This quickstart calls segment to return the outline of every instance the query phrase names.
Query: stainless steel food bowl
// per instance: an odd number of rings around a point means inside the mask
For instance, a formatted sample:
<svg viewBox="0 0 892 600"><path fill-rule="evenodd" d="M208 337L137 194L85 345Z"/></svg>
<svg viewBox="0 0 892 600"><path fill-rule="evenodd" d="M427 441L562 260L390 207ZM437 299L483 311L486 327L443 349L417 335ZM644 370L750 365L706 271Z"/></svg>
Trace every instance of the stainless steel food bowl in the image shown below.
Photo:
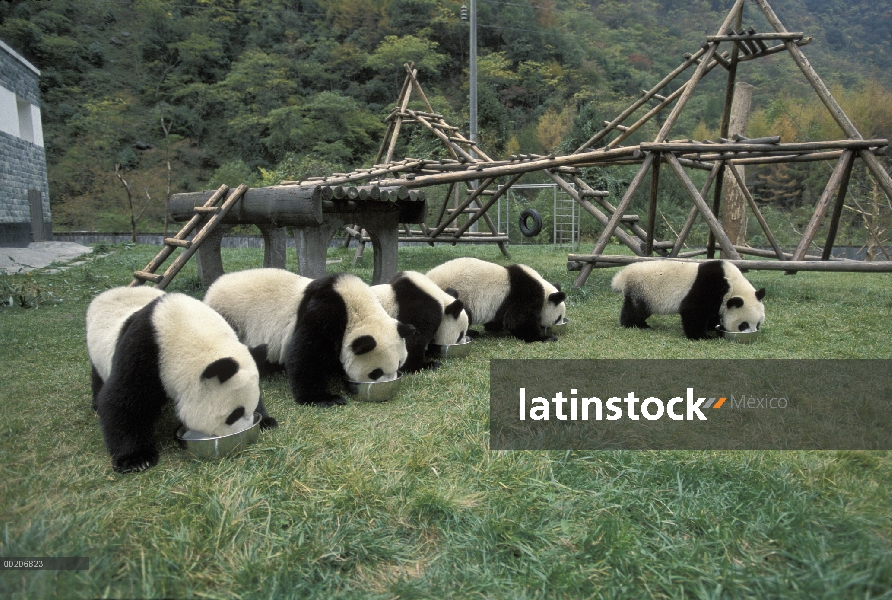
<svg viewBox="0 0 892 600"><path fill-rule="evenodd" d="M549 333L556 335L560 335L566 332L569 323L569 319L565 317L561 322L554 324L549 327Z"/></svg>
<svg viewBox="0 0 892 600"><path fill-rule="evenodd" d="M394 398L398 393L402 384L402 373L398 373L396 378L388 381L362 382L348 382L347 386L347 390L355 400L374 402L383 402Z"/></svg>
<svg viewBox="0 0 892 600"><path fill-rule="evenodd" d="M762 329L749 332L738 332L722 331L721 334L724 339L744 344L752 343L762 335Z"/></svg>
<svg viewBox="0 0 892 600"><path fill-rule="evenodd" d="M242 448L254 443L259 438L261 415L255 412L252 426L239 432L224 436L217 436L207 437L200 433L190 430L183 426L177 430L176 437L180 446L198 458L208 460L215 460L231 454Z"/></svg>
<svg viewBox="0 0 892 600"><path fill-rule="evenodd" d="M463 357L469 354L471 347L472 338L469 336L464 336L458 343L445 345L431 344L428 347L427 354L437 359L442 359Z"/></svg>

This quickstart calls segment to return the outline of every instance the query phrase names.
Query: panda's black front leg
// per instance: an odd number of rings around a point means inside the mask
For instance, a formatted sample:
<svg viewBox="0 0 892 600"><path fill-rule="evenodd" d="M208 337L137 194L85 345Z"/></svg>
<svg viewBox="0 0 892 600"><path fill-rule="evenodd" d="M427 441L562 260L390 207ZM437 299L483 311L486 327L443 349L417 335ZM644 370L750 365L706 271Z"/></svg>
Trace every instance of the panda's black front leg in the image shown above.
<svg viewBox="0 0 892 600"><path fill-rule="evenodd" d="M113 376L103 387L98 399L97 406L106 446L112 457L113 468L117 472L122 473L143 471L157 464L159 455L153 436L153 428L160 414L165 398L159 398L147 390L141 390L119 384Z"/></svg>
<svg viewBox="0 0 892 600"><path fill-rule="evenodd" d="M266 430L274 428L278 426L277 420L269 415L264 405L261 394L255 411L261 415L260 426L261 430Z"/></svg>
<svg viewBox="0 0 892 600"><path fill-rule="evenodd" d="M690 309L681 311L681 316L683 329L687 338L693 340L700 340L709 337L709 324L711 320L709 315L705 314L701 311Z"/></svg>
<svg viewBox="0 0 892 600"><path fill-rule="evenodd" d="M92 398L92 409L94 413L97 412L98 406L98 397L104 383L95 366L91 364L91 376Z"/></svg>
<svg viewBox="0 0 892 600"><path fill-rule="evenodd" d="M318 406L327 407L346 404L347 400L343 396L329 392L329 380L334 373L343 373L339 360L333 364L331 357L333 350L312 342L314 338L296 337L289 350L286 362L286 373L294 400L299 404L306 405L310 404Z"/></svg>
<svg viewBox="0 0 892 600"><path fill-rule="evenodd" d="M540 341L545 342L552 342L557 340L556 336L548 334L545 328L538 323L530 322L525 322L515 327L511 330L511 334L527 343Z"/></svg>

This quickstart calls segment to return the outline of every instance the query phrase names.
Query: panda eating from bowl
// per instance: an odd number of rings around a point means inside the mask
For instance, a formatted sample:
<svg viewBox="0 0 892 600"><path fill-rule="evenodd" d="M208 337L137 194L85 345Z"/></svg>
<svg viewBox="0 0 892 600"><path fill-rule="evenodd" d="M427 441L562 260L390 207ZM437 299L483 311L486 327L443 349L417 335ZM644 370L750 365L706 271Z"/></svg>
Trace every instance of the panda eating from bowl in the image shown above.
<svg viewBox="0 0 892 600"><path fill-rule="evenodd" d="M625 296L619 321L626 328L648 328L647 319L651 314L680 314L685 335L690 339L702 339L718 329L720 335L724 332L756 332L765 321L765 308L762 301L765 296L765 288L756 290L735 265L727 261L717 260L698 263L669 260L659 260L634 263L623 268L612 279L612 290Z"/></svg>

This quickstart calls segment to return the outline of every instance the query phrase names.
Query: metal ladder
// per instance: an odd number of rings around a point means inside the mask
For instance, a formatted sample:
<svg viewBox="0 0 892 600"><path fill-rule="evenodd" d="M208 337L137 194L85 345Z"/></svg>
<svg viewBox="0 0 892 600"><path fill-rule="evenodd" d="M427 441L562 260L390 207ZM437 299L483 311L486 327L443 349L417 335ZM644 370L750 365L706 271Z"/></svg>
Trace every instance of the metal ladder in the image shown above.
<svg viewBox="0 0 892 600"><path fill-rule="evenodd" d="M202 243L220 223L235 203L239 201L248 189L246 185L241 185L226 197L229 187L224 184L201 206L196 206L193 210L195 214L174 237L164 239L163 248L144 269L134 272L134 278L128 287L138 287L148 281L154 283L156 288L164 289L198 249ZM182 248L183 252L178 256L162 274L155 273L177 248ZM186 238L203 222L203 225L191 240ZM221 205L216 205L225 197Z"/></svg>
<svg viewBox="0 0 892 600"><path fill-rule="evenodd" d="M553 202L554 227L553 236L553 248L563 248L569 246L573 251L579 245L581 213L579 204L565 192L555 187Z"/></svg>

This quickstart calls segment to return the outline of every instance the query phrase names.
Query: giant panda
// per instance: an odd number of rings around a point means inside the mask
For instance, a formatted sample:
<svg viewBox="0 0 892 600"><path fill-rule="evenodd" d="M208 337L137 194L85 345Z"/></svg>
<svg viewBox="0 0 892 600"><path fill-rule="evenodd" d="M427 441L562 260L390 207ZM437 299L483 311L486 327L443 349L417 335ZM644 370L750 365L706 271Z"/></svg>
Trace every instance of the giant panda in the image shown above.
<svg viewBox="0 0 892 600"><path fill-rule="evenodd" d="M515 336L527 342L540 341L554 341L556 337L548 333L548 327L562 321L566 315L565 294L559 287L548 282L532 268L521 264L514 264L506 267L471 257L464 257L451 260L428 271L427 276L442 289L453 288L464 303L472 324L484 324L486 331L506 330Z"/></svg>
<svg viewBox="0 0 892 600"><path fill-rule="evenodd" d="M112 457L113 469L119 472L140 471L157 464L158 452L152 431L167 400L172 400L176 415L187 428L215 436L232 434L252 426L255 410L261 414L261 428L274 427L278 423L266 413L260 398L259 377L254 358L221 316L199 301L186 295L143 288L112 288L97 296L89 305L86 316L86 337L93 375L94 407L99 417L106 446Z"/></svg>
<svg viewBox="0 0 892 600"><path fill-rule="evenodd" d="M247 345L258 358L261 372L284 368L286 354L296 328L298 308L305 289L313 280L280 268L257 268L225 274L218 278L205 293L204 302L223 316L236 332L242 342Z"/></svg>
<svg viewBox="0 0 892 600"><path fill-rule="evenodd" d="M394 380L407 358L406 339L414 335L414 327L400 322L388 315L370 287L357 276L345 272L313 280L305 289L297 310L297 323L286 357L285 366L293 396L298 403L326 406L345 404L346 400L339 394L331 392L329 388L330 380L335 377L357 382Z"/></svg>
<svg viewBox="0 0 892 600"><path fill-rule="evenodd" d="M735 265L727 261L717 260L698 263L667 260L634 263L623 268L612 279L612 290L625 296L620 317L620 324L625 327L649 328L645 320L652 314L680 314L685 335L690 339L703 339L720 325L723 331L746 332L759 330L765 319L764 288L756 290Z"/></svg>
<svg viewBox="0 0 892 600"><path fill-rule="evenodd" d="M469 318L462 301L442 290L422 273L411 271L403 271L396 274L388 284L375 285L371 288L388 314L403 323L415 326L416 333L406 341L408 357L403 367L404 372L415 372L424 368L437 368L440 363L436 361L427 361L425 355L428 344L448 345L457 343L464 338L469 324Z"/></svg>

